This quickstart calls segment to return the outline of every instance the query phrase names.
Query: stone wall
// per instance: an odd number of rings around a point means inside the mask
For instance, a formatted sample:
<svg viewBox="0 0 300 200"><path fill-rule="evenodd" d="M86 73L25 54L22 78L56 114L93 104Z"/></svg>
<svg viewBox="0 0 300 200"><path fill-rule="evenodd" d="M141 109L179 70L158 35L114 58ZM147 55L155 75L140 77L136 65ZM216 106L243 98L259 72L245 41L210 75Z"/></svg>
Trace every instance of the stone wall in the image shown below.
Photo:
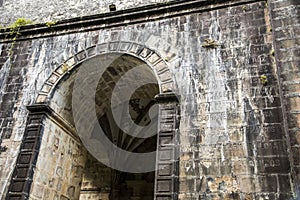
<svg viewBox="0 0 300 200"><path fill-rule="evenodd" d="M95 14L105 13L110 12L109 7L112 3L115 5L117 10L122 10L144 6L148 5L168 3L170 0L149 0L145 1L141 0L133 0L129 1L119 0L118 1L112 0L99 1L93 0L82 0L78 1L70 0L61 1L57 0L50 0L52 1L42 0L37 1L23 0L20 1L16 0L0 0L0 12L1 14L0 25L6 26L12 23L19 18L24 18L32 20L35 23L41 23L51 21L63 20L78 17L87 16Z"/></svg>
<svg viewBox="0 0 300 200"><path fill-rule="evenodd" d="M1 155L0 196L5 196L24 131L27 113L26 106L34 102L43 84L54 70L69 58L94 45L112 42L125 42L144 45L156 51L165 60L176 84L175 92L181 96L180 147L179 199L283 199L296 198L294 188L298 181L296 177L299 172L299 133L298 116L299 112L298 99L299 31L299 4L294 0L280 0L268 2L262 1L257 2L217 3L208 6L195 3L193 8L174 10L170 9L167 13L149 15L146 20L132 19L132 23L126 19L119 19L112 27L87 23L81 28L72 28L67 21L64 28L54 27L50 29L43 28L42 25L27 28L32 31L24 32L16 42L2 36L0 47L0 107ZM10 32L1 31L0 36ZM10 5L5 0L3 5ZM70 28L72 33L66 34Z"/></svg>
<svg viewBox="0 0 300 200"><path fill-rule="evenodd" d="M33 181L31 188L31 194L29 198L38 200L43 199L78 199L80 194L83 170L85 166L86 158L86 150L78 140L72 134L58 126L55 122L48 118L49 119L45 119L45 126L43 132L43 137L41 143L40 151L34 172Z"/></svg>
<svg viewBox="0 0 300 200"><path fill-rule="evenodd" d="M23 81L27 79L25 75L30 69L23 68L28 64L28 47L23 48L19 46L21 44L16 44L15 48L18 49L19 54L16 62L12 62L12 58L9 58L7 50L11 47L11 44L0 44L1 54L0 58L1 66L1 93L0 97L1 101L1 107L0 111L1 119L1 126L0 130L1 134L1 154L0 156L1 162L0 166L1 170L1 196L5 193L11 177L15 163L17 157L19 152L19 146L23 136L25 130L27 110L24 103L20 98L22 96L22 91L24 88ZM26 42L21 45L31 44Z"/></svg>
<svg viewBox="0 0 300 200"><path fill-rule="evenodd" d="M286 139L290 144L288 142L288 147L290 154L290 160L293 166L293 172L296 176L294 181L298 183L296 186L298 195L300 192L300 179L299 175L300 163L299 153L300 151L299 146L300 142L299 121L299 113L300 109L299 104L300 101L299 96L299 80L300 46L299 48L300 40L300 21L299 19L300 3L292 0L278 0L270 2L272 25L276 62L278 69L277 73L279 74L280 82L281 96L282 96L285 125Z"/></svg>
<svg viewBox="0 0 300 200"><path fill-rule="evenodd" d="M98 199L109 200L109 196L111 188L112 175L111 172L112 170L108 167L105 166L90 155L88 155L87 162L84 171L82 179L81 189L82 191L80 195L80 200L93 199Z"/></svg>

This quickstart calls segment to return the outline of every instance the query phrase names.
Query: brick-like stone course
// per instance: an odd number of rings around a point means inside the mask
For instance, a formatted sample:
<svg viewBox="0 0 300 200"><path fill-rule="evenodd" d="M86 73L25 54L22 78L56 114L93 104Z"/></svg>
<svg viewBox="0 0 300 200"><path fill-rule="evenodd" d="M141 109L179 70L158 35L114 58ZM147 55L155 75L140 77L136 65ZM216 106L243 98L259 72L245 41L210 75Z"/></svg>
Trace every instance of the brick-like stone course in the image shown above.
<svg viewBox="0 0 300 200"><path fill-rule="evenodd" d="M287 143L289 154L289 159L291 163L292 177L293 182L292 183L292 190L294 186L296 189L295 193L300 194L300 184L299 169L300 163L299 156L299 142L298 138L299 122L298 114L300 108L298 104L299 98L299 91L298 87L299 81L299 55L300 47L299 43L300 39L299 34L300 30L299 25L299 16L300 6L299 2L291 0L277 0L269 2L269 8L271 12L272 22L273 37L275 52L276 63L280 80L281 94L284 108L283 119L285 123L284 127L285 137ZM279 180L282 190L289 189L291 186L282 176ZM288 188L284 186L288 184Z"/></svg>
<svg viewBox="0 0 300 200"><path fill-rule="evenodd" d="M27 56L29 52L25 52L24 49L28 50L27 44L30 45L30 42L20 43L13 44L0 44L1 54L0 58L1 66L1 72L0 79L1 83L0 98L0 133L1 151L0 155L1 159L0 167L2 172L1 177L1 182L2 186L0 190L0 195L2 195L6 192L8 184L10 180L10 175L14 169L10 166L13 166L18 153L12 150L13 149L17 150L23 136L25 128L27 111L24 104L20 106L20 100L21 92L24 86L24 77L27 72L26 66L28 62Z"/></svg>

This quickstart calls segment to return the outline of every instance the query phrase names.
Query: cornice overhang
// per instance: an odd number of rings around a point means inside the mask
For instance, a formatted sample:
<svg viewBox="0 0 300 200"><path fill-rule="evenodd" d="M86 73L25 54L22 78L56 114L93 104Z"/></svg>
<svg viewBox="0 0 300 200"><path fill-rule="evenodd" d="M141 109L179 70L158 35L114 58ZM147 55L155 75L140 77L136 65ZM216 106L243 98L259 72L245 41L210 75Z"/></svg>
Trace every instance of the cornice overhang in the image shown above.
<svg viewBox="0 0 300 200"><path fill-rule="evenodd" d="M46 37L50 37L67 34L91 31L95 30L104 29L115 27L127 26L128 25L164 19L195 13L199 13L229 7L258 2L257 0L192 0L186 1L173 1L166 3L162 3L129 9L110 12L106 13L74 18L59 21L49 27L44 23L22 26L19 31L17 36L11 33L9 28L0 29L0 43L11 42L18 40L27 40Z"/></svg>

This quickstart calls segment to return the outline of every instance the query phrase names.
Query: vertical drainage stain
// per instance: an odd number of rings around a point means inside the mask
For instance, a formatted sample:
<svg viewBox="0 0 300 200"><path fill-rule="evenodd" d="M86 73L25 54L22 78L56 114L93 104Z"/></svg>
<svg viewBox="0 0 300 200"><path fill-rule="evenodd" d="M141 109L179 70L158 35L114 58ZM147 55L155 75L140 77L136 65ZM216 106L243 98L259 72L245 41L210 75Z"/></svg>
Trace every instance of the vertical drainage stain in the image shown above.
<svg viewBox="0 0 300 200"><path fill-rule="evenodd" d="M204 141L208 144L215 144L219 142L223 142L228 141L227 130L227 107L228 102L226 86L226 81L227 79L225 71L221 66L222 60L220 50L219 48L205 48L203 53L205 56L204 64L206 69L205 70L205 80L207 87L207 91L206 102L209 103L210 110L206 111L209 117L207 122L208 132ZM221 32L220 27L217 20L213 20L210 26L209 31L209 40L220 41L221 37Z"/></svg>

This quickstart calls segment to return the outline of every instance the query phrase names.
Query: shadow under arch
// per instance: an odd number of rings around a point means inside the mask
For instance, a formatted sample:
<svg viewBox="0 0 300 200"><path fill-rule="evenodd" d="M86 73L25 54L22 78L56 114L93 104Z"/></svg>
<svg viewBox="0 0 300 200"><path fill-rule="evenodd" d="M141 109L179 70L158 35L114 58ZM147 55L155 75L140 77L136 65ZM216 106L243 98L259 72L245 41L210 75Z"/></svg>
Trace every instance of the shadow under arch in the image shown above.
<svg viewBox="0 0 300 200"><path fill-rule="evenodd" d="M74 128L70 119L60 112L53 105L52 97L59 87L59 85L65 81L83 63L98 56L118 53L122 53L126 57L134 57L138 60L147 64L153 72L157 80L157 93L153 99L160 104L158 120L156 166L155 178L154 193L154 199L166 198L173 199L177 199L178 183L178 135L179 117L180 113L179 108L179 97L173 93L175 87L172 76L164 60L155 52L146 47L134 43L130 43L126 51L121 47L127 42L119 42L117 43L107 43L94 46L82 51L68 59L54 70L43 86L36 100L35 104L28 106L29 113L27 126L25 130L24 137L21 147L21 152L18 157L16 165L7 196L7 199L16 198L27 198L35 191L34 174L34 167L38 164L38 160L41 156L41 146L46 143L43 139L47 125L51 121L65 131L70 134L75 141L76 139L76 133L74 134ZM60 194L67 196L78 195L72 185L68 189L67 194ZM54 172L59 174L59 168L56 167ZM118 46L114 51L112 47L114 45ZM150 96L154 94L153 91Z"/></svg>

